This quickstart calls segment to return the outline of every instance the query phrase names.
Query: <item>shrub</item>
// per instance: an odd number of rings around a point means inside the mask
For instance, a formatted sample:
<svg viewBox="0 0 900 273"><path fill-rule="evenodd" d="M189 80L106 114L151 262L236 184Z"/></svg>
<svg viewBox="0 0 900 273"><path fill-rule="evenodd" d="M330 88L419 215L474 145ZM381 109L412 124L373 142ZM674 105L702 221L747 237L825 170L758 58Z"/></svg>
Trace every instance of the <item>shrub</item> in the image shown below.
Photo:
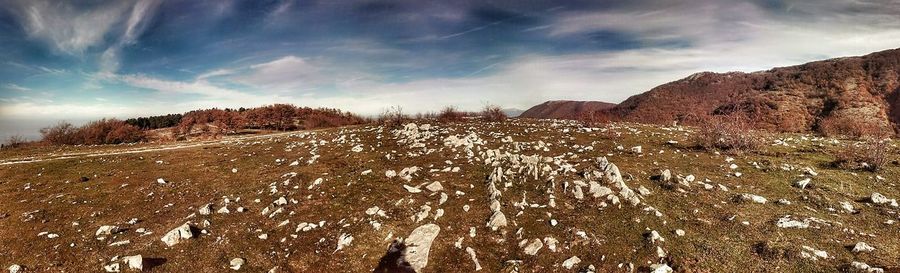
<svg viewBox="0 0 900 273"><path fill-rule="evenodd" d="M39 131L42 136L42 141L52 144L67 145L72 145L79 144L77 138L78 128L67 122L61 121L56 125L48 127L43 128Z"/></svg>
<svg viewBox="0 0 900 273"><path fill-rule="evenodd" d="M402 127L409 118L403 112L402 107L398 106L392 106L381 113L378 118L378 122L387 127L392 128L397 128Z"/></svg>
<svg viewBox="0 0 900 273"><path fill-rule="evenodd" d="M883 128L877 124L865 119L854 119L847 116L832 116L819 121L817 128L820 133L826 136L833 137L840 136L849 137L857 139L865 137L883 138L888 136L890 134L889 129Z"/></svg>
<svg viewBox="0 0 900 273"><path fill-rule="evenodd" d="M445 106L440 112L437 116L437 120L440 122L456 122L464 120L465 114L459 111L453 106Z"/></svg>
<svg viewBox="0 0 900 273"><path fill-rule="evenodd" d="M728 152L743 152L755 150L761 145L761 138L753 129L748 118L742 112L736 112L726 115L714 115L698 117L698 131L695 135L695 140L698 146L708 150L722 150Z"/></svg>
<svg viewBox="0 0 900 273"><path fill-rule="evenodd" d="M20 147L28 143L28 142L23 136L19 135L10 135L6 140L4 144L4 147L15 148Z"/></svg>
<svg viewBox="0 0 900 273"><path fill-rule="evenodd" d="M503 111L501 107L496 105L486 105L483 110L481 114L482 118L483 118L487 121L497 122L501 121L505 121L507 119L507 115Z"/></svg>
<svg viewBox="0 0 900 273"><path fill-rule="evenodd" d="M836 167L848 169L859 169L876 172L882 168L888 161L887 155L889 154L889 141L885 139L868 138L861 142L846 146L838 150L835 156L836 160L832 164Z"/></svg>
<svg viewBox="0 0 900 273"><path fill-rule="evenodd" d="M42 141L52 144L61 145L86 145L115 144L137 142L145 140L145 133L138 128L123 121L115 119L102 119L85 124L86 125L80 127L76 127L69 123L65 122L61 122L57 125L41 129Z"/></svg>

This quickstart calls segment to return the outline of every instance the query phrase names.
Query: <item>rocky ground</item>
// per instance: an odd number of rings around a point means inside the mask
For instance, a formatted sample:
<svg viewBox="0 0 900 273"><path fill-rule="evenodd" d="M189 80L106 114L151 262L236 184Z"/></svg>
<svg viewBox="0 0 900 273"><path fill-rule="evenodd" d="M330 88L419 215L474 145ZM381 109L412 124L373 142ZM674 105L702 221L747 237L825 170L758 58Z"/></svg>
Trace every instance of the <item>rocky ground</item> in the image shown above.
<svg viewBox="0 0 900 273"><path fill-rule="evenodd" d="M451 124L411 124L393 130L378 126L350 127L318 131L235 138L193 144L83 147L0 152L0 265L12 272L133 272L139 269L151 272L369 272L376 268L411 268L419 272L875 272L898 272L900 265L899 167L893 162L877 173L832 168L834 153L853 142L799 135L772 135L761 150L736 156L693 149L691 128L619 124L589 129L572 122L516 120L499 123L475 121Z"/></svg>

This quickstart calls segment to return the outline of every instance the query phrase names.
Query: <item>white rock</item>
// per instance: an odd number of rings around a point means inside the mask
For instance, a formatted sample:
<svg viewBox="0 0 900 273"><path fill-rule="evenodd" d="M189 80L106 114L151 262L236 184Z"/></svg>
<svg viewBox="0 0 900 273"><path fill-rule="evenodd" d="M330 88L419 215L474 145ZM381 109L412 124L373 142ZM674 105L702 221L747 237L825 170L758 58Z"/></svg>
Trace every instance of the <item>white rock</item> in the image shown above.
<svg viewBox="0 0 900 273"><path fill-rule="evenodd" d="M432 183L431 183L426 186L426 189L433 192L441 191L443 188L440 182L436 181Z"/></svg>
<svg viewBox="0 0 900 273"><path fill-rule="evenodd" d="M642 153L642 146L635 146L631 148L632 153Z"/></svg>
<svg viewBox="0 0 900 273"><path fill-rule="evenodd" d="M562 266L566 268L566 269L570 269L576 265L581 262L581 259L576 256L573 256L563 261Z"/></svg>
<svg viewBox="0 0 900 273"><path fill-rule="evenodd" d="M403 185L403 186L408 192L413 193L418 193L422 192L421 189L414 187L406 185Z"/></svg>
<svg viewBox="0 0 900 273"><path fill-rule="evenodd" d="M233 258L230 262L230 268L234 270L238 270L244 265L245 261L245 259L241 258Z"/></svg>
<svg viewBox="0 0 900 273"><path fill-rule="evenodd" d="M166 233L161 239L166 245L170 247L194 236L191 230L189 223L186 223Z"/></svg>
<svg viewBox="0 0 900 273"><path fill-rule="evenodd" d="M351 244L354 238L354 237L348 234L344 233L339 236L336 249L334 252L340 251Z"/></svg>
<svg viewBox="0 0 900 273"><path fill-rule="evenodd" d="M99 227L97 231L95 232L95 236L105 236L114 234L119 232L120 228L117 226L108 225L104 225L104 226Z"/></svg>
<svg viewBox="0 0 900 273"><path fill-rule="evenodd" d="M865 252L871 252L875 250L875 248L871 246L864 242L858 242L854 247L852 250L852 252L856 253Z"/></svg>
<svg viewBox="0 0 900 273"><path fill-rule="evenodd" d="M115 262L117 263L113 263L106 265L103 267L106 272L120 272L120 267L119 263Z"/></svg>
<svg viewBox="0 0 900 273"><path fill-rule="evenodd" d="M804 229L809 227L809 223L804 221L800 221L794 220L790 218L790 215L785 215L785 216L781 218L776 222L776 226L780 228L793 228Z"/></svg>
<svg viewBox="0 0 900 273"><path fill-rule="evenodd" d="M898 207L898 202L894 199L890 199L876 192L871 195L870 199L874 204L885 205L883 204L888 204L893 207Z"/></svg>
<svg viewBox="0 0 900 273"><path fill-rule="evenodd" d="M167 182L162 178L158 178L157 181L157 183L162 184L166 184Z"/></svg>
<svg viewBox="0 0 900 273"><path fill-rule="evenodd" d="M21 266L17 264L14 264L8 267L8 269L9 273L17 273L24 272L24 267Z"/></svg>
<svg viewBox="0 0 900 273"><path fill-rule="evenodd" d="M210 215L212 212L212 204L205 204L198 211L200 215Z"/></svg>
<svg viewBox="0 0 900 273"><path fill-rule="evenodd" d="M476 256L475 250L470 247L466 247L466 252L469 254L475 265L475 271L480 271L482 268Z"/></svg>
<svg viewBox="0 0 900 273"><path fill-rule="evenodd" d="M652 270L651 273L670 273L674 272L674 270L666 264L655 264L650 266L651 270Z"/></svg>
<svg viewBox="0 0 900 273"><path fill-rule="evenodd" d="M498 211L497 211L492 214L487 224L487 227L489 227L493 230L496 231L498 228L507 226L507 220L505 216L502 212Z"/></svg>
<svg viewBox="0 0 900 273"><path fill-rule="evenodd" d="M769 201L765 198L761 196L756 195L747 193L742 193L744 194L739 195L739 200L746 201L751 201L755 203L764 204L768 202Z"/></svg>
<svg viewBox="0 0 900 273"><path fill-rule="evenodd" d="M679 236L683 236L685 235L685 231L681 229L676 229L675 232L676 235Z"/></svg>
<svg viewBox="0 0 900 273"><path fill-rule="evenodd" d="M274 201L273 204L277 206L280 206L288 204L288 202L285 197L282 196Z"/></svg>
<svg viewBox="0 0 900 273"><path fill-rule="evenodd" d="M852 270L849 272L856 273L884 273L884 269L875 267L873 267L865 263L855 261L851 263Z"/></svg>
<svg viewBox="0 0 900 273"><path fill-rule="evenodd" d="M128 268L133 269L138 271L142 271L143 269L143 259L141 255L136 255L132 256L128 256L122 257L122 262L126 264Z"/></svg>
<svg viewBox="0 0 900 273"><path fill-rule="evenodd" d="M537 253L544 245L540 239L534 239L525 245L523 250L525 254L530 255L536 255Z"/></svg>
<svg viewBox="0 0 900 273"><path fill-rule="evenodd" d="M805 178L794 182L793 185L798 188L803 189L804 189L810 184L811 180L810 178Z"/></svg>
<svg viewBox="0 0 900 273"><path fill-rule="evenodd" d="M428 258L431 246L434 240L440 231L440 226L433 224L427 224L418 227L412 231L408 238L404 241L408 247L404 250L404 254L407 260L416 272L420 272L428 264Z"/></svg>

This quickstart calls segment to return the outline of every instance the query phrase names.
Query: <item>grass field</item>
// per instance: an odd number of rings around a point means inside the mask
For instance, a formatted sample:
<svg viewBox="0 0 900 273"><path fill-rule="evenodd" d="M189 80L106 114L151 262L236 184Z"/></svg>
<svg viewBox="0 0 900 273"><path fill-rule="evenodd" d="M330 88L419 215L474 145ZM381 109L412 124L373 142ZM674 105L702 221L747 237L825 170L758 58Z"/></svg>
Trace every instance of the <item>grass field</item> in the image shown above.
<svg viewBox="0 0 900 273"><path fill-rule="evenodd" d="M133 271L113 258L141 254L144 272L228 272L233 258L243 258L243 272L369 272L376 266L393 239L407 237L414 228L434 222L440 228L422 272L474 272L477 266L466 249L471 248L484 272L584 272L590 265L598 272L649 271L664 264L679 272L847 272L857 261L895 273L900 268L900 208L869 201L875 191L889 198L900 198L900 168L894 160L877 173L839 169L830 165L842 146L852 143L806 135L770 135L760 150L737 155L721 154L693 148L691 128L616 123L600 128L584 128L575 122L524 120L495 123L471 121L394 130L373 125L312 131L236 137L202 142L8 150L0 153L0 266L22 265L29 272L102 272L105 266L120 264L122 272ZM609 197L622 194L606 180L593 174L600 156L617 166L627 186L638 193L639 204L613 203ZM509 224L492 231L486 224L491 216L488 176L499 168L506 178L494 184L501 194L497 200ZM185 223L196 228L193 237L170 247L160 240L169 231ZM594 198L583 185L593 180L614 190L612 195ZM520 158L538 154L537 180ZM744 192L767 198L765 204L737 200ZM807 228L779 228L778 219L796 220ZM526 254L523 246L536 240L543 242L535 255ZM650 179L668 168L675 183ZM118 226L119 233L96 235L98 228L105 225ZM856 253L851 250L859 241L874 247L873 251ZM810 186L802 190L792 183L810 177ZM424 187L437 180L443 187L437 192ZM580 261L568 268L563 263L576 255ZM211 213L203 216L199 209L211 203ZM647 240L653 230L665 241ZM401 169L418 167L405 178ZM854 212L844 209L841 202L849 203ZM690 175L692 182L676 183ZM309 222L318 227L303 231ZM404 185L422 190L411 193ZM896 149L887 157L898 159ZM389 178L387 171L402 173ZM641 145L640 154L631 150ZM218 213L225 206L230 213Z"/></svg>

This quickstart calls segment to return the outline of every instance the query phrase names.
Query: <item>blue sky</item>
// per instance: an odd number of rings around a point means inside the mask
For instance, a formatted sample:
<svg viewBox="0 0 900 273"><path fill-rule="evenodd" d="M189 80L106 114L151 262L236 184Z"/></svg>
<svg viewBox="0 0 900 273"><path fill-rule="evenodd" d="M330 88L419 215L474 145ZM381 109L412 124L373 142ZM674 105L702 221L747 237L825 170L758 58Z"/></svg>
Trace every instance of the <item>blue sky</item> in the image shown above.
<svg viewBox="0 0 900 273"><path fill-rule="evenodd" d="M864 54L900 46L900 5L895 1L854 1L834 0L800 1L659 0L569 1L300 1L163 0L99 1L0 0L0 130L5 135L19 133L34 137L37 129L63 119L77 123L102 117L127 117L180 112L199 108L250 107L279 102L308 106L334 107L369 115L396 104L411 112L432 111L446 104L472 110L489 103L523 109L550 99L619 101L658 85L701 71L753 71L826 58Z"/></svg>

